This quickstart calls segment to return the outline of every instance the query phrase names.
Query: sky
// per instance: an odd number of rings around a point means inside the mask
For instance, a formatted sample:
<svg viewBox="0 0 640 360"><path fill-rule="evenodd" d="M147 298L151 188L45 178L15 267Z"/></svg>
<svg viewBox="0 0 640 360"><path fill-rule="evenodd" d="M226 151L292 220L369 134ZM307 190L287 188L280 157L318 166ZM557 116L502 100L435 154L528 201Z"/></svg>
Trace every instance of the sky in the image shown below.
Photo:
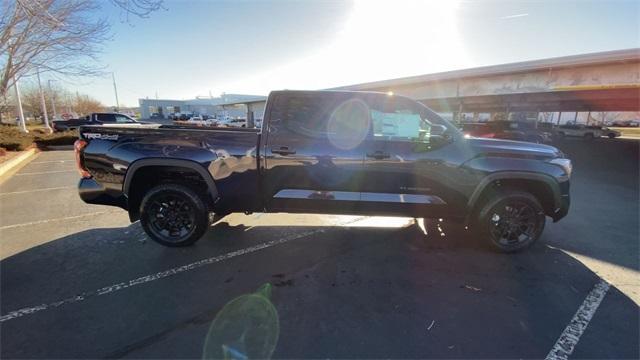
<svg viewBox="0 0 640 360"><path fill-rule="evenodd" d="M373 1L261 1L165 0L165 9L155 12L148 18L125 17L122 11L105 1L101 14L113 23L112 36L100 56L102 65L115 74L120 105L137 106L139 98L184 99L226 93L265 95L273 89L319 89L372 81L467 68L570 55L640 47L640 2L615 0L545 1ZM63 83L70 90L88 94L108 105L116 105L111 76Z"/></svg>

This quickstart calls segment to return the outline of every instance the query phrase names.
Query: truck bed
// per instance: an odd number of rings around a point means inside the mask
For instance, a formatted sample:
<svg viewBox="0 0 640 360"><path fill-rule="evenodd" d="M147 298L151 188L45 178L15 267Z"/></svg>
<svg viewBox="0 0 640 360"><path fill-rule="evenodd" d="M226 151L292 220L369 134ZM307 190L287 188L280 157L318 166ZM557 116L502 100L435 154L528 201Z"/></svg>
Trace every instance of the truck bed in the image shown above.
<svg viewBox="0 0 640 360"><path fill-rule="evenodd" d="M239 207L246 209L260 209L262 205L258 190L258 173L260 157L259 143L261 134L259 129L233 128L200 128L172 125L154 125L133 127L82 126L79 131L80 137L89 143L83 153L84 163L96 182L104 186L106 191L113 196L120 194L126 197L126 188L127 177L131 176L130 170L136 162L161 163L170 160L174 163L197 167L209 173L215 182L219 194L226 194L218 199L217 206L226 209L233 210ZM245 199L243 203L237 202L238 198ZM251 200L251 204L246 204L246 198Z"/></svg>

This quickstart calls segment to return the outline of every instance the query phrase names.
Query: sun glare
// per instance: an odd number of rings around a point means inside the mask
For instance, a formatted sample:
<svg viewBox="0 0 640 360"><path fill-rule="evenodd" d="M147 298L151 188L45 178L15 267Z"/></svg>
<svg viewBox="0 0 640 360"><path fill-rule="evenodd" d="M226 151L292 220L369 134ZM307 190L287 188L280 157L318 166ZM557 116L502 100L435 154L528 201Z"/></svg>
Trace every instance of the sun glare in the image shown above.
<svg viewBox="0 0 640 360"><path fill-rule="evenodd" d="M328 46L276 68L253 75L227 87L234 89L247 91L248 86L251 90L265 93L271 89L309 89L330 87L454 69L466 66L467 62L462 43L457 30L456 17L458 6L458 1L356 1L350 15L335 40Z"/></svg>

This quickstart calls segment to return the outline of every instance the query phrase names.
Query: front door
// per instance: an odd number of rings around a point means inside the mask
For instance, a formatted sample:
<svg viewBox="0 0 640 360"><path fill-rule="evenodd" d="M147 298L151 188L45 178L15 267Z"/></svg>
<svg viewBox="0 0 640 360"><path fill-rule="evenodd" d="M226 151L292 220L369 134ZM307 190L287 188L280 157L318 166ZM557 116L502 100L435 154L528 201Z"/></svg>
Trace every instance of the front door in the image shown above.
<svg viewBox="0 0 640 360"><path fill-rule="evenodd" d="M408 99L400 97L378 97L369 101L372 132L365 143L364 177L368 180L361 189L361 207L367 207L370 213L406 215L422 217L433 215L445 215L464 201L464 196L455 191L461 178L458 166L450 161L459 153L452 144L447 128L441 119L426 108Z"/></svg>
<svg viewBox="0 0 640 360"><path fill-rule="evenodd" d="M362 175L364 156L364 141L369 130L369 122L366 104L349 94L339 93L325 93L285 92L272 95L271 99L268 128L265 132L266 140L263 190L269 211L340 213L356 213L360 197L359 186L363 182Z"/></svg>

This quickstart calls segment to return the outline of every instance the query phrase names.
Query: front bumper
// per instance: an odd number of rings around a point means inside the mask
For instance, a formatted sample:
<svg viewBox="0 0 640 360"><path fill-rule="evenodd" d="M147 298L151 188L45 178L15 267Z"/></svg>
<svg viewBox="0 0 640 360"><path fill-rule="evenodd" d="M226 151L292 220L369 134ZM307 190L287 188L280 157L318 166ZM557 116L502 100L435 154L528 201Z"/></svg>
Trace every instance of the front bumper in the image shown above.
<svg viewBox="0 0 640 360"><path fill-rule="evenodd" d="M126 197L121 194L115 194L111 193L101 184L96 181L92 178L82 178L78 184L78 190L80 198L85 202L91 204L107 205L120 207L126 210L127 208L127 202Z"/></svg>
<svg viewBox="0 0 640 360"><path fill-rule="evenodd" d="M560 183L560 198L556 202L557 207L552 215L552 219L556 222L563 218L568 214L570 206L570 184L568 180Z"/></svg>

